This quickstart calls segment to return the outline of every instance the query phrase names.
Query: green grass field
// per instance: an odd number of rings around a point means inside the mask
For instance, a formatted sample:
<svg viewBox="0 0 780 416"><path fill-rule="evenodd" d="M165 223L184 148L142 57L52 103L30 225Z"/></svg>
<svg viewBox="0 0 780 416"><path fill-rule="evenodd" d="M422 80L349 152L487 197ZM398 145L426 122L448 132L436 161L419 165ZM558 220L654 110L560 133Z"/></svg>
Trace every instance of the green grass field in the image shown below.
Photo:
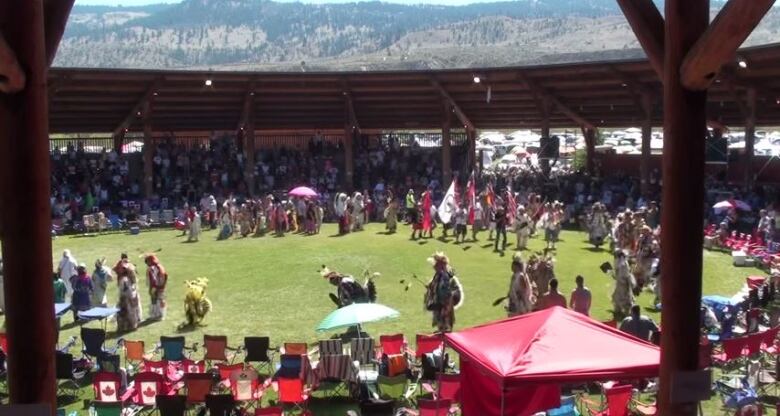
<svg viewBox="0 0 780 416"><path fill-rule="evenodd" d="M383 224L369 224L365 231L336 237L336 225L326 224L318 236L289 235L282 237L239 238L216 242L216 231L205 231L199 243L186 243L180 232L169 230L146 231L136 236L118 233L96 236L67 236L54 240L53 259L56 265L63 249L69 248L78 260L91 268L97 258L106 256L110 264L116 263L122 251L130 253L143 278L146 269L139 254L159 250L157 254L169 273L167 320L146 325L134 333L125 335L125 339L140 339L152 346L161 336L178 334L177 327L184 320L183 309L184 280L207 276L210 282L207 293L215 306L202 327L184 333L189 343L202 340L203 334L227 335L231 345L240 345L245 335L269 335L274 346L286 341L314 342L334 334L314 332L317 323L335 307L327 296L334 288L317 273L322 265L358 277L365 268L383 274L377 281L378 301L400 311L401 318L394 321L366 325L365 330L377 338L380 334L402 332L411 340L415 333L431 333L430 316L422 307L423 288L417 284L407 292L399 281L415 274L427 281L433 271L426 258L436 251L445 251L465 288L465 304L457 311L456 330L506 317L503 308L491 306L493 300L506 294L509 282L513 243L503 255L493 252L485 231L480 236L480 242L457 245L437 239L411 241L405 227L399 234L385 235ZM596 251L588 244L584 233L563 231L558 247L555 268L562 291L567 294L573 289L575 275L582 274L593 293L592 317L601 320L610 320L612 279L600 271L598 266L612 257L605 251ZM745 276L757 271L733 268L729 255L704 251L704 294L732 295L743 285ZM343 415L344 406L329 403L314 407L316 415ZM61 321L64 327L59 340L78 335L78 327L72 325L70 313ZM149 307L147 287L144 282L139 286L145 314ZM642 306L649 308L653 294L643 293L638 300ZM531 250L540 250L544 243L538 237L530 242ZM116 288L111 284L109 303L117 302ZM67 404L69 410L83 410L80 401ZM714 414L717 405L713 402L706 407L706 414ZM91 395L91 388L83 388L84 399ZM648 309L647 313L658 321L661 317ZM109 332L116 324L109 322Z"/></svg>

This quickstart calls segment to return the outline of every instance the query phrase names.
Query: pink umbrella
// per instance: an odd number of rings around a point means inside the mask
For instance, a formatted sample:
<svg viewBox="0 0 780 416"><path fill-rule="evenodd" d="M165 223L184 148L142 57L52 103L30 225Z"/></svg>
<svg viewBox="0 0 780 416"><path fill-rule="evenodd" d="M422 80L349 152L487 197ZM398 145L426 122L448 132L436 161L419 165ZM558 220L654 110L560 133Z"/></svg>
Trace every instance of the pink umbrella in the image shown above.
<svg viewBox="0 0 780 416"><path fill-rule="evenodd" d="M308 187L302 186L295 188L288 192L288 196L303 197L317 197L318 193L314 190Z"/></svg>

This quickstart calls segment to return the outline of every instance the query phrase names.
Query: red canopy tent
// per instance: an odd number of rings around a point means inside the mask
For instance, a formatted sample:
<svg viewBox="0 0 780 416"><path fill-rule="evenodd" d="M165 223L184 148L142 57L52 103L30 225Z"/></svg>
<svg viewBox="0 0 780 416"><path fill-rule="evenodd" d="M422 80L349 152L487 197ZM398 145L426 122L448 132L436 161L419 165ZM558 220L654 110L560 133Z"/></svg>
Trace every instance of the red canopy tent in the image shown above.
<svg viewBox="0 0 780 416"><path fill-rule="evenodd" d="M495 322L446 335L446 344L459 353L461 362L462 404L464 416L525 416L560 405L560 385L564 383L605 380L624 380L659 376L660 351L658 347L565 308L555 307L549 309Z"/></svg>

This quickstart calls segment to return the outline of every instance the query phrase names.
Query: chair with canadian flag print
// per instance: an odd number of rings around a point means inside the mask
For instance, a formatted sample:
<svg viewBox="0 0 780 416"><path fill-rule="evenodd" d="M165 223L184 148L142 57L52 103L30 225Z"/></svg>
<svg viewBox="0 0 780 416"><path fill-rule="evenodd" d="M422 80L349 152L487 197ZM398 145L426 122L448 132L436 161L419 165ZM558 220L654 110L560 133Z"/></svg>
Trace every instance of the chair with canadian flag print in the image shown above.
<svg viewBox="0 0 780 416"><path fill-rule="evenodd" d="M152 372L141 372L135 376L132 388L132 395L130 398L133 404L139 408L139 414L150 414L155 410L156 395L164 395L168 393L165 390L164 378L160 374Z"/></svg>
<svg viewBox="0 0 780 416"><path fill-rule="evenodd" d="M121 384L121 379L120 374L108 372L99 372L94 375L93 380L94 396L96 401L103 402L120 402L120 394L119 392Z"/></svg>

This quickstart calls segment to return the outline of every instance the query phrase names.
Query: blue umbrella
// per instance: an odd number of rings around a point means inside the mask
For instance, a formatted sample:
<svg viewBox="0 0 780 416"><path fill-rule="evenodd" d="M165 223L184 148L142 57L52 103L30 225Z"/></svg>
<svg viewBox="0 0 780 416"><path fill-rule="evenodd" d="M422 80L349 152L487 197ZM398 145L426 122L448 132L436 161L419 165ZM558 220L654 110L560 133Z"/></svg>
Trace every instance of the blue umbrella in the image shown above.
<svg viewBox="0 0 780 416"><path fill-rule="evenodd" d="M354 326L359 326L364 323L381 321L384 320L398 318L401 314L397 311L384 305L373 303L355 303L350 305L336 310L327 315L320 323L316 329L318 331L325 331Z"/></svg>

